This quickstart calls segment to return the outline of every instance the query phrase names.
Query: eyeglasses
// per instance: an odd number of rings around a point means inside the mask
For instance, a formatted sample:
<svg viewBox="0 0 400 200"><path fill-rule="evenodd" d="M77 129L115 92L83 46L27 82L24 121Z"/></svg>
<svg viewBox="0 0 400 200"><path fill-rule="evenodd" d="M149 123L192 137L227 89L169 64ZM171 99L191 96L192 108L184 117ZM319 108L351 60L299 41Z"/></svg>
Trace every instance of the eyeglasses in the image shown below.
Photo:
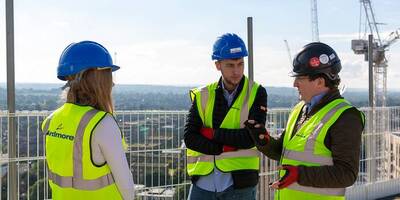
<svg viewBox="0 0 400 200"><path fill-rule="evenodd" d="M294 77L295 79L295 81L308 80L309 80L309 77L307 76L297 76L299 77Z"/></svg>

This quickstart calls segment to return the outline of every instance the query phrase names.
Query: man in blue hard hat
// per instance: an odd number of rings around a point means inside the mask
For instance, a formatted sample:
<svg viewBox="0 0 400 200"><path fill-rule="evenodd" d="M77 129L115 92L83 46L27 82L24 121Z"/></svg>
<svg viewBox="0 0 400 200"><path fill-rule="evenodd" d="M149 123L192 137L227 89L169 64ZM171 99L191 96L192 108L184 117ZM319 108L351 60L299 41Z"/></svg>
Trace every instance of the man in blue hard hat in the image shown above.
<svg viewBox="0 0 400 200"><path fill-rule="evenodd" d="M244 58L248 55L245 44L242 39L235 34L227 33L217 38L213 47L212 58L215 62L216 69L221 72L221 78L216 82L191 90L192 105L190 109L185 128L184 140L187 148L187 171L192 180L192 184L188 199L193 200L202 199L256 199L256 186L258 182L259 156L254 143L244 125L245 120L251 119L262 123L266 121L267 94L265 88L244 76Z"/></svg>

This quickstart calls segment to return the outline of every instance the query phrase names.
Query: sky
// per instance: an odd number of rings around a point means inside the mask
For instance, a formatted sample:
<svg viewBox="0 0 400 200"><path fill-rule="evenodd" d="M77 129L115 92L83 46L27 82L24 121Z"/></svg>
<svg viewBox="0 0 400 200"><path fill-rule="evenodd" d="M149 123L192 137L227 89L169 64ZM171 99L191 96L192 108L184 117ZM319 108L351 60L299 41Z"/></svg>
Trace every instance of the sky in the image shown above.
<svg viewBox="0 0 400 200"><path fill-rule="evenodd" d="M199 1L177 0L149 0L145 1L127 0L42 0L38 1L28 0L18 0L14 2L15 28L15 62L16 82L41 83L63 83L55 77L59 57L64 48L70 43L85 40L92 40L103 44L111 53L115 63L122 68L114 74L116 84L145 84L191 86L203 85L217 80L220 75L211 59L212 46L217 37L227 32L237 33L247 44L247 17L253 17L254 57L254 79L265 86L282 87L292 87L293 78L287 76L291 69L291 63L284 41L287 40L292 58L300 48L311 41L311 7L310 0L203 0ZM347 88L368 88L368 66L362 55L355 55L351 49L351 40L364 36L364 27L359 33L360 9L359 0L318 0L318 11L319 33L321 42L327 43L337 51L343 66L341 74L342 82ZM381 37L385 38L391 32L400 28L400 0L371 0L377 22L386 23L379 27ZM400 89L400 54L400 41L392 45L387 55L389 62L387 84L389 89ZM0 0L0 82L6 82L6 71L5 0Z"/></svg>

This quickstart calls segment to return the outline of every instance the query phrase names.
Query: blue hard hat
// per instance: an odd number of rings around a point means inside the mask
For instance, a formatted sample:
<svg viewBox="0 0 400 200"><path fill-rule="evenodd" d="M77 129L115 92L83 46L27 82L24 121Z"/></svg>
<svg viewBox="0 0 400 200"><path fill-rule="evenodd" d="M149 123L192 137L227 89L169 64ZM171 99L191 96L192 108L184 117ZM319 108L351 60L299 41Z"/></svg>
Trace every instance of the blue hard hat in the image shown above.
<svg viewBox="0 0 400 200"><path fill-rule="evenodd" d="M82 41L77 43L73 43L66 47L62 53L60 58L57 70L57 77L61 80L66 80L66 76L74 75L85 70L93 68L111 68L113 72L117 70L121 67L113 65L112 59L107 49L98 43L91 41Z"/></svg>
<svg viewBox="0 0 400 200"><path fill-rule="evenodd" d="M233 33L226 33L218 38L214 44L213 47L212 60L217 60L232 59L241 58L247 56L248 56L248 54L245 43L244 42L240 37Z"/></svg>

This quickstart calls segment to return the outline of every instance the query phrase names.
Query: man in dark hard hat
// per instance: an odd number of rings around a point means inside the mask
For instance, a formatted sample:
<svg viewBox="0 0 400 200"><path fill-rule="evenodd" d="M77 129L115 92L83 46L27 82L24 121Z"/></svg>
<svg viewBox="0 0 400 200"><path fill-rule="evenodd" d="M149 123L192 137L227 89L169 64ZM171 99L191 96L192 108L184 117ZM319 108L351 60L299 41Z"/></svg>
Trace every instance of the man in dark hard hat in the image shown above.
<svg viewBox="0 0 400 200"><path fill-rule="evenodd" d="M351 186L356 180L358 174L361 136L364 126L364 115L341 96L338 87L340 80L339 73L342 67L338 55L330 46L319 42L313 42L303 47L294 59L292 75L294 79L294 86L299 90L300 102L291 110L285 130L278 139L270 137L263 125L254 120L249 120L246 125L259 150L270 158L280 162L280 179L270 184L272 188L277 189L275 193L275 199L344 199L346 187Z"/></svg>

